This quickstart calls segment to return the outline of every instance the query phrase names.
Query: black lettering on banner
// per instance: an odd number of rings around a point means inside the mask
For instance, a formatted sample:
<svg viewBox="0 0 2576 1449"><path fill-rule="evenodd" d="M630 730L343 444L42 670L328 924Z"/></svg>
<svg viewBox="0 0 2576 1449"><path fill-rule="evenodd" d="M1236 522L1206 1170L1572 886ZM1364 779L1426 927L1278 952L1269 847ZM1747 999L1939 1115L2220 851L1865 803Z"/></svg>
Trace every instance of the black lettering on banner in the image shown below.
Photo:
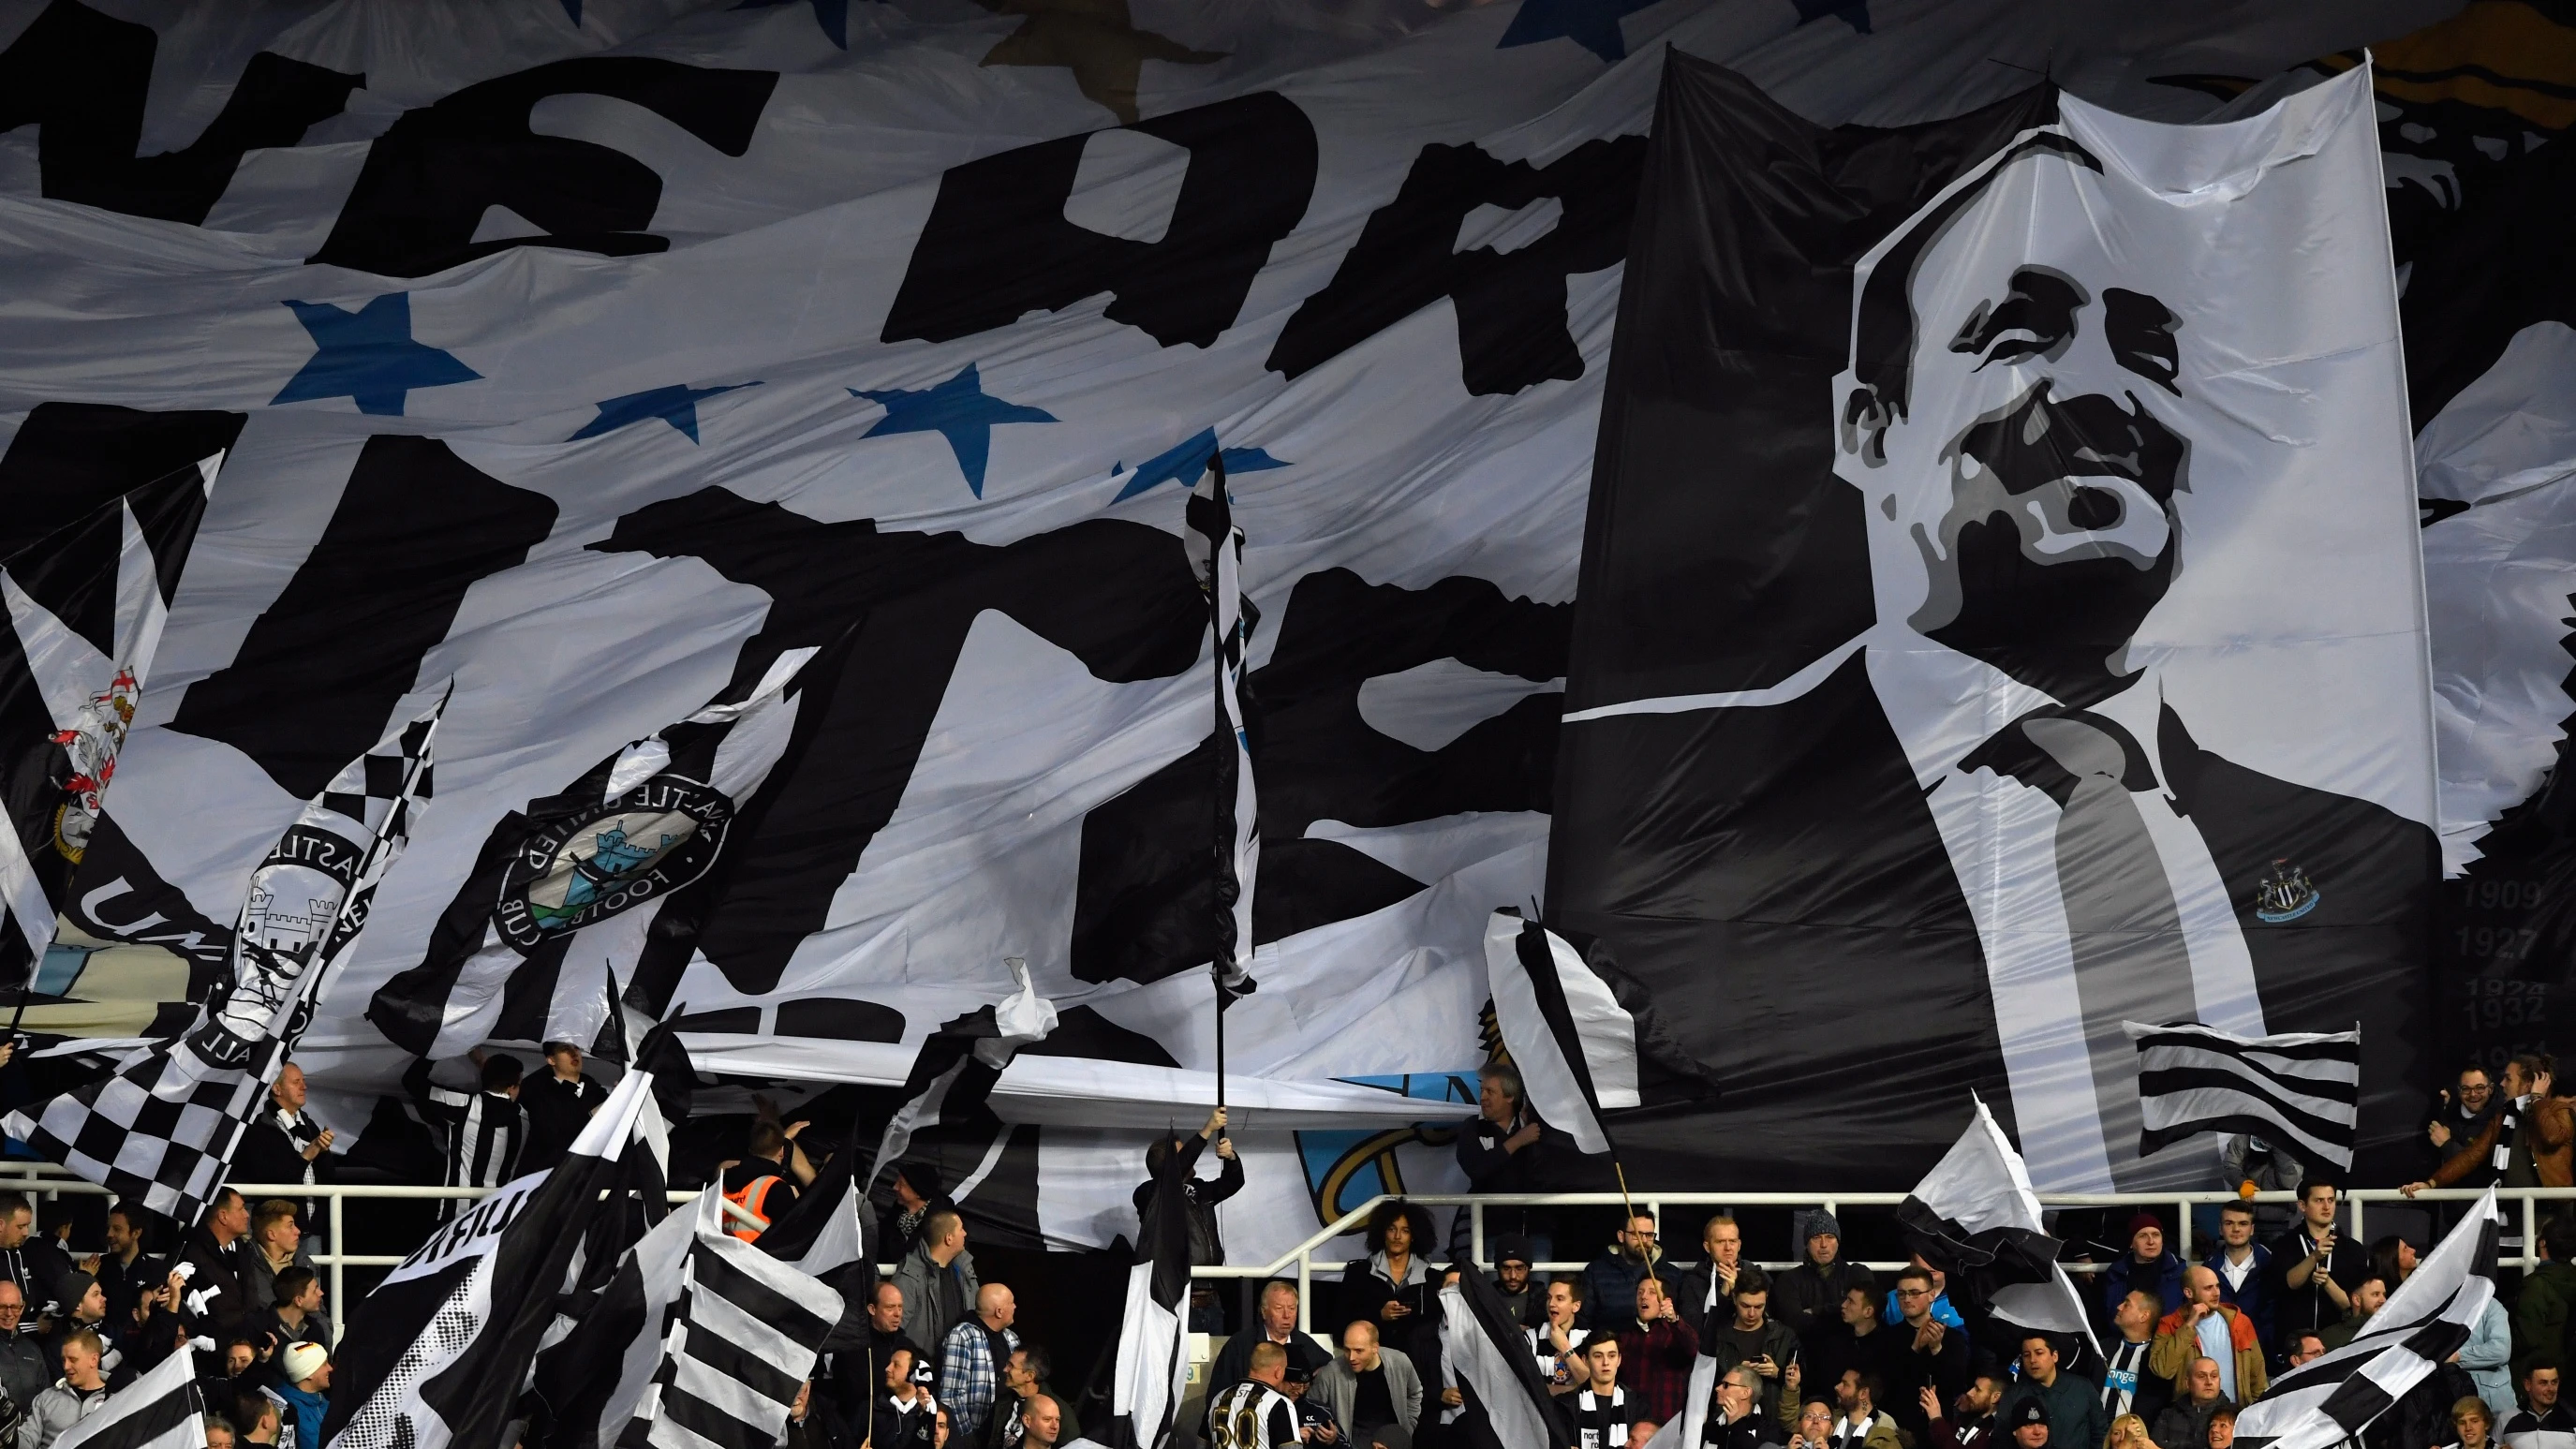
<svg viewBox="0 0 2576 1449"><path fill-rule="evenodd" d="M695 930L680 926L679 894L661 908L629 999L639 992L660 1011L692 951L703 952L745 996L772 992L795 946L823 926L834 895L901 800L976 617L995 610L1076 657L1097 679L1118 682L1174 677L1197 662L1207 628L1205 604L1175 534L1141 524L1095 518L995 547L953 533L880 532L870 519L828 524L712 487L630 512L594 550L698 557L729 580L763 589L773 600L764 625L739 651L734 686L749 686L783 650L814 644L826 651L807 672L794 738L762 789L744 803L712 874L687 888Z"/></svg>
<svg viewBox="0 0 2576 1449"><path fill-rule="evenodd" d="M309 125L341 113L348 93L364 79L265 52L252 56L222 110L191 145L154 156L137 156L158 36L150 27L108 16L72 0L54 0L0 56L0 133L31 123L40 127L38 154L42 195L131 215L200 225L226 189L243 154L251 148L294 146Z"/></svg>
<svg viewBox="0 0 2576 1449"><path fill-rule="evenodd" d="M439 439L379 434L366 442L324 533L275 601L253 624L231 663L189 687L169 727L233 745L258 762L289 795L307 799L382 737L400 697L414 687L424 654L444 638L467 591L476 581L519 565L555 524L557 505L541 494L504 484L461 461Z"/></svg>
<svg viewBox="0 0 2576 1449"><path fill-rule="evenodd" d="M1584 365L1568 324L1566 278L1603 270L1623 260L1646 149L1643 135L1588 141L1545 167L1501 162L1474 145L1424 147L1393 201L1373 214L1327 287L1305 300L1283 331L1266 365L1292 380L1442 298L1451 298L1456 312L1464 385L1472 395L1511 394L1546 380L1581 377ZM1500 254L1488 245L1455 253L1461 223L1481 205L1520 209L1547 197L1561 203L1562 215L1551 231L1524 247Z"/></svg>
<svg viewBox="0 0 2576 1449"><path fill-rule="evenodd" d="M1377 732L1359 712L1359 689L1370 679L1443 659L1539 682L1561 677L1567 669L1572 607L1507 597L1485 580L1454 576L1420 590L1368 583L1346 568L1307 574L1293 587L1270 662L1249 677L1248 728L1258 789L1262 845L1254 908L1254 940L1266 942L1380 909L1428 886L1338 841L1304 839L1308 826L1325 819L1365 828L1407 824L1470 811L1550 811L1561 693L1535 692L1430 752ZM1086 981L1152 980L1204 965L1213 956L1214 880L1209 840L1215 736L1085 817L1071 949L1073 974Z"/></svg>
<svg viewBox="0 0 2576 1449"><path fill-rule="evenodd" d="M1056 311L1103 292L1114 295L1105 316L1148 333L1162 346L1210 345L1234 320L1273 246L1304 216L1317 175L1317 142L1311 121L1294 103L1274 93L1261 92L1146 120L1127 128L1189 149L1190 161L1165 234L1152 243L1099 234L1064 219L1088 135L1066 137L987 157L948 170L884 325L882 341L949 341L1012 324L1029 311Z"/></svg>
<svg viewBox="0 0 2576 1449"><path fill-rule="evenodd" d="M661 196L662 178L648 166L606 145L533 132L530 116L537 102L561 94L596 94L644 106L728 157L744 155L777 79L777 72L717 69L643 57L591 57L555 62L465 88L427 107L408 111L376 140L330 235L310 261L412 278L516 245L545 245L619 256L667 250L668 240L648 231ZM473 242L473 234L492 205L501 205L545 230L548 235Z"/></svg>

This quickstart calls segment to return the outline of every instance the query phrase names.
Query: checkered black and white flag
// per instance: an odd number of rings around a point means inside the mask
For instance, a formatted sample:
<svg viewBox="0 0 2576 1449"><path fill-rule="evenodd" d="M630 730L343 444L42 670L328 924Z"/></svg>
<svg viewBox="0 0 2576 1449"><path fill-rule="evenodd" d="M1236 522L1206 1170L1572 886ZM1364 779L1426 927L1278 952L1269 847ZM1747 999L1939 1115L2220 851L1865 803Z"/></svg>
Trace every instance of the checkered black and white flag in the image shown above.
<svg viewBox="0 0 2576 1449"><path fill-rule="evenodd" d="M77 1174L184 1222L193 1222L223 1182L235 1149L309 1018L318 987L363 931L375 891L407 842L411 816L431 793L431 739L446 702L444 698L346 768L308 804L253 872L235 932L229 979L218 980L188 1032L148 1048L111 1074L50 1100L33 1116L13 1112L0 1127Z"/></svg>
<svg viewBox="0 0 2576 1449"><path fill-rule="evenodd" d="M666 1337L660 1369L616 1443L623 1449L764 1449L777 1443L798 1390L812 1373L824 1339L838 1322L844 1305L840 1294L811 1276L727 1233L700 1226L690 1248L681 1296Z"/></svg>
<svg viewBox="0 0 2576 1449"><path fill-rule="evenodd" d="M2466 1343L2493 1295L2498 1239L2503 1220L2492 1187L2470 1212L2392 1293L2352 1342L2286 1373L2237 1418L2237 1444L2244 1449L2321 1449L2358 1439L2368 1425Z"/></svg>

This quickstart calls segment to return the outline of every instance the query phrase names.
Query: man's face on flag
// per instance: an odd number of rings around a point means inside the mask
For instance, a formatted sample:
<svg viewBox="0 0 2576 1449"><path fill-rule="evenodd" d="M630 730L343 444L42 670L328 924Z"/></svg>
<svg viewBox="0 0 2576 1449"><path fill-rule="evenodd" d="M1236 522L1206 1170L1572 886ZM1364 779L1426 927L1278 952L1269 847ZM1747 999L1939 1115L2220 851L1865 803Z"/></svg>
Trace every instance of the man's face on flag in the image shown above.
<svg viewBox="0 0 2576 1449"><path fill-rule="evenodd" d="M1904 295L1912 319L1903 378L1883 380L1867 427L1842 429L1846 456L1838 471L1865 491L1881 614L2071 704L2101 699L2125 682L2125 648L2170 585L2179 559L2172 497L2183 485L2188 446L2171 417L2179 380L2180 319L2102 238L2104 208L2087 202L2099 179L2089 167L2045 152L2009 161L1920 253Z"/></svg>

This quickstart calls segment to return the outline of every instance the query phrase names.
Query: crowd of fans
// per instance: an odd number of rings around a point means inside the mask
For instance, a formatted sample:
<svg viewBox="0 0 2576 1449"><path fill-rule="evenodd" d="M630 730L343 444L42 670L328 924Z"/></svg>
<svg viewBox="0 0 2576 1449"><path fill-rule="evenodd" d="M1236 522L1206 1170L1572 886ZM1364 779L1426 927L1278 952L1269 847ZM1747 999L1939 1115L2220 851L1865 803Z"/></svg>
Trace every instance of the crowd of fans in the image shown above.
<svg viewBox="0 0 2576 1449"><path fill-rule="evenodd" d="M2078 1280L2094 1311L2094 1336L2031 1332L1952 1303L1944 1275L1920 1260L1884 1276L1843 1258L1841 1224L1825 1210L1800 1214L1801 1261L1777 1274L1744 1261L1742 1226L1723 1212L1700 1224L1696 1262L1668 1257L1656 1218L1632 1215L1583 1271L1540 1279L1531 1266L1554 1257L1540 1213L1488 1207L1487 1224L1503 1223L1489 1280L1520 1322L1535 1370L1566 1406L1577 1449L1637 1449L1688 1407L1694 1365L1705 1356L1717 1374L1700 1442L1726 1449L2146 1449L2232 1449L2237 1415L2286 1371L2353 1341L2417 1265L2419 1243L2399 1234L2359 1243L2337 1231L2342 1186L2269 1143L2243 1138L2227 1144L2227 1173L2296 1192L2295 1213L2267 1226L2248 1202L2219 1209L2216 1238L2186 1261L2161 1214L2138 1211L2119 1228L2115 1260L2091 1265ZM1434 1227L1422 1206L1390 1200L1369 1221L1366 1258L1350 1262L1337 1289L1319 1286L1314 1322L1335 1328L1336 1356L1298 1332L1298 1288L1284 1281L1264 1285L1257 1320L1216 1352L1203 1434L1218 1449L1280 1449L1273 1422L1293 1422L1300 1443L1361 1449L1437 1449L1475 1409L1441 1347L1439 1285L1473 1267L1455 1232L1443 1267L1423 1258ZM2463 1344L2376 1420L2352 1449L2539 1449L2576 1443L2576 1412L2560 1401L2563 1368L2576 1344L2576 1218L2549 1217L2539 1231L2540 1268L2480 1315ZM2494 1080L2473 1067L2444 1091L2426 1133L2440 1167L2409 1186L2570 1186L2576 1100L2556 1095L2548 1058L2518 1057ZM1553 1135L1523 1107L1518 1077L1505 1065L1484 1074L1479 1116L1461 1128L1457 1155L1479 1192L1529 1192L1547 1185L1534 1167Z"/></svg>

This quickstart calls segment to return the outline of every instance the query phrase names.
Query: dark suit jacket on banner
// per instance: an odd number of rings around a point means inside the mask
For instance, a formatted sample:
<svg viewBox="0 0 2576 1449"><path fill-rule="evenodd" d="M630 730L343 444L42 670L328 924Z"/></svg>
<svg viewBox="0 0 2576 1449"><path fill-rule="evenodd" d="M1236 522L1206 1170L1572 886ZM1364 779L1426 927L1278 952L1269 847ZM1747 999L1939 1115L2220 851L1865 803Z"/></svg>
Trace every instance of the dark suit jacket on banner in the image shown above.
<svg viewBox="0 0 2576 1449"><path fill-rule="evenodd" d="M1855 264L1960 179L2009 146L2042 152L2011 166L2096 167L2055 135L2056 93L2039 88L1945 122L1900 129L1815 127L1722 68L1676 53L1668 60L1628 264L1594 475L1551 846L1550 923L1595 936L1623 994L1651 1001L1663 1039L1708 1071L1722 1094L1712 1108L1642 1113L1612 1126L1628 1161L1659 1161L1669 1181L1761 1168L1776 1185L1847 1183L1857 1161L1889 1185L1912 1181L1951 1143L1971 1089L2014 1131L2016 1114L1993 973L1921 768L1881 698L1864 642L1892 638L1874 603L1866 496L1837 473L1836 382L1853 362ZM2361 1031L2371 1053L2360 1127L2365 1152L2406 1143L2422 1093L2415 1027L2429 1008L2423 964L2436 856L2431 830L2376 803L2277 779L2212 753L2152 676L2094 680L1934 629L1912 646L1977 671L1979 649L2047 706L2007 714L1940 786L1984 766L2065 803L2074 779L2033 746L2067 719L2118 745L2123 798L2182 821L2207 854L2174 893L2207 879L2195 952L2234 915L2267 1031ZM2135 617L2100 625L2039 570L2041 591L1999 606L2074 619L2069 658L2094 665L2129 636ZM2131 399L2088 420L2070 383L2036 401L2068 425L2154 431L2151 375L2105 391ZM2278 924L2257 916L2264 880L2296 871L2312 886L2303 911ZM1728 706L1586 716L1586 710L1704 694L1731 696ZM2005 478L2020 461L1989 438L1980 460ZM2098 304L2111 289L2078 277L2077 299ZM2160 846L2182 838L2166 820L2145 820Z"/></svg>

